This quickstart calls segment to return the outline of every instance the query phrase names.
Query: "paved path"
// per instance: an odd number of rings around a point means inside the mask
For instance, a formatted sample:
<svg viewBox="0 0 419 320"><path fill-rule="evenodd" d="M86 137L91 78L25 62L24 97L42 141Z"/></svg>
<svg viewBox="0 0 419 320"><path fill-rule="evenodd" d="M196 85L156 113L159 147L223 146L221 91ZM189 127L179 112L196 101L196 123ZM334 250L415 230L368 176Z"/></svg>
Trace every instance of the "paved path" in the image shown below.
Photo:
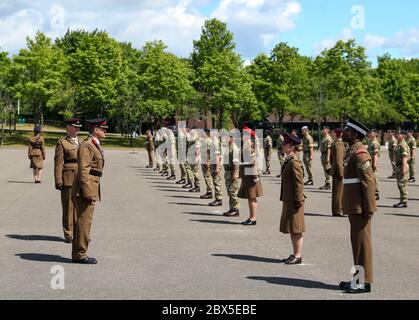
<svg viewBox="0 0 419 320"><path fill-rule="evenodd" d="M376 281L372 294L355 297L341 294L335 287L339 281L349 279L352 262L349 238L349 224L346 218L331 218L330 213L331 193L316 190L323 182L318 153L314 165L316 188L307 188L306 227L303 266L287 266L280 263L281 259L288 257L292 250L289 237L278 233L281 205L279 201L280 182L272 176L263 178L265 197L260 199L257 227L243 227L239 223L247 218L247 204L243 200L240 218L227 219L221 216L222 210L210 208L197 194L190 194L145 167L146 155L143 151L133 155L128 151L106 151L106 165L103 180L103 202L98 205L95 212L89 254L97 258L100 264L94 266L74 265L70 263L71 246L62 242L59 194L54 189L52 156L54 150L48 149L44 182L40 185L33 184L25 149L0 149L0 299L343 299L419 299L418 285L419 279L419 184L411 185L410 190L411 201L407 210L394 210L391 205L397 202L398 190L394 180L381 179L382 200L373 224L375 269ZM65 290L52 290L51 285L51 268L57 264L65 268ZM383 151L380 178L390 174L387 154ZM273 173L277 173L280 164L274 157Z"/></svg>

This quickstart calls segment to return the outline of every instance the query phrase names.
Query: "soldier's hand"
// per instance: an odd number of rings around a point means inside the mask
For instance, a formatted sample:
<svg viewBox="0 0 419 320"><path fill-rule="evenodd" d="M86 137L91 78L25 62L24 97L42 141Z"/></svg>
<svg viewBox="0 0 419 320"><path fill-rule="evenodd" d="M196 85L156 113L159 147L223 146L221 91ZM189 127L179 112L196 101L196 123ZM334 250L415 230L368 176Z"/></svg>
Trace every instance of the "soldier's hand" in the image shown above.
<svg viewBox="0 0 419 320"><path fill-rule="evenodd" d="M56 187L56 191L57 190L61 191L62 189L62 184L57 184L59 185L56 185L55 189Z"/></svg>

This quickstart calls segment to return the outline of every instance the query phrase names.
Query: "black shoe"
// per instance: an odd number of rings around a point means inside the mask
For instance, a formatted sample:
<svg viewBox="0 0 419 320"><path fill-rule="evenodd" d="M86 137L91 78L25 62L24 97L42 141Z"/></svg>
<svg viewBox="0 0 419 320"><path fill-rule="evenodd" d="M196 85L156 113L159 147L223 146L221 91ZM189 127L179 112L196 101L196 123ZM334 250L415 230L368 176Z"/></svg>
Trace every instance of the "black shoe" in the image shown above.
<svg viewBox="0 0 419 320"><path fill-rule="evenodd" d="M189 192L195 193L199 193L200 191L200 187L198 186L195 187L189 190Z"/></svg>
<svg viewBox="0 0 419 320"><path fill-rule="evenodd" d="M347 282L343 281L341 283L340 281L339 288L339 289L344 290L346 289L344 288L348 288L351 284L351 282Z"/></svg>
<svg viewBox="0 0 419 320"><path fill-rule="evenodd" d="M247 226L254 226L256 225L256 221L251 221L253 220L250 219L246 220L247 221L241 223L242 225Z"/></svg>
<svg viewBox="0 0 419 320"><path fill-rule="evenodd" d="M415 177L414 179L413 177L409 179L408 182L411 183L415 183L416 182Z"/></svg>
<svg viewBox="0 0 419 320"><path fill-rule="evenodd" d="M319 188L319 190L331 190L331 185L330 184L326 184L325 186Z"/></svg>
<svg viewBox="0 0 419 320"><path fill-rule="evenodd" d="M280 178L281 178L281 174L280 174L275 177Z"/></svg>
<svg viewBox="0 0 419 320"><path fill-rule="evenodd" d="M307 181L304 185L309 186L313 186L314 184L315 183L311 180Z"/></svg>
<svg viewBox="0 0 419 320"><path fill-rule="evenodd" d="M186 180L184 179L182 179L178 181L177 180L176 184L185 184L186 182Z"/></svg>
<svg viewBox="0 0 419 320"><path fill-rule="evenodd" d="M380 197L378 193L377 195L376 193L375 198L376 201L380 200Z"/></svg>
<svg viewBox="0 0 419 320"><path fill-rule="evenodd" d="M71 244L73 242L73 238L65 238L65 243Z"/></svg>
<svg viewBox="0 0 419 320"><path fill-rule="evenodd" d="M160 175L164 177L166 176L169 176L169 172L164 172Z"/></svg>
<svg viewBox="0 0 419 320"><path fill-rule="evenodd" d="M152 165L148 165L148 166L145 167L147 168L152 168Z"/></svg>
<svg viewBox="0 0 419 320"><path fill-rule="evenodd" d="M298 258L297 258L293 255L291 255L288 259L284 260L284 263L288 265L297 265L302 263L302 257Z"/></svg>
<svg viewBox="0 0 419 320"><path fill-rule="evenodd" d="M270 170L268 170L262 173L265 175L270 175L271 174Z"/></svg>
<svg viewBox="0 0 419 320"><path fill-rule="evenodd" d="M212 192L207 192L205 195L201 195L200 198L201 199L211 199L212 197Z"/></svg>
<svg viewBox="0 0 419 320"><path fill-rule="evenodd" d="M365 285L356 285L354 288L351 284L343 289L346 293L355 294L366 293L370 293L371 291L371 284L367 283L363 284Z"/></svg>
<svg viewBox="0 0 419 320"><path fill-rule="evenodd" d="M216 200L210 203L209 204L210 207L213 207L222 206L223 204L222 200Z"/></svg>
<svg viewBox="0 0 419 320"><path fill-rule="evenodd" d="M97 264L97 260L94 258L86 257L86 258L79 260L74 260L73 258L72 262L74 263L83 264Z"/></svg>
<svg viewBox="0 0 419 320"><path fill-rule="evenodd" d="M396 175L394 174L393 174L386 179L396 179Z"/></svg>
<svg viewBox="0 0 419 320"><path fill-rule="evenodd" d="M333 217L345 217L343 213L338 213L340 214L333 214Z"/></svg>
<svg viewBox="0 0 419 320"><path fill-rule="evenodd" d="M194 186L190 183L185 185L181 188L187 189L191 188Z"/></svg>
<svg viewBox="0 0 419 320"><path fill-rule="evenodd" d="M401 202L392 206L395 208L405 208L409 207L407 205L407 203L403 203Z"/></svg>
<svg viewBox="0 0 419 320"><path fill-rule="evenodd" d="M223 216L228 217L238 217L240 216L239 211L240 210L231 210L223 214Z"/></svg>
<svg viewBox="0 0 419 320"><path fill-rule="evenodd" d="M174 175L172 175L168 177L167 180L176 180L176 176Z"/></svg>
<svg viewBox="0 0 419 320"><path fill-rule="evenodd" d="M160 171L160 169L158 168L154 168L153 171Z"/></svg>

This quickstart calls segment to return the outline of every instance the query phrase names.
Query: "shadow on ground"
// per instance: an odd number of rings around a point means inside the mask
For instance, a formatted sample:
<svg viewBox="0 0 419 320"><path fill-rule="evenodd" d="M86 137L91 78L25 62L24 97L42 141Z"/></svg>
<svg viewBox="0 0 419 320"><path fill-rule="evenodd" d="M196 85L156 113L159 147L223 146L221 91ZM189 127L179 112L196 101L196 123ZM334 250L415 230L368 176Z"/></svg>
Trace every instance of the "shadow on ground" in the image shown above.
<svg viewBox="0 0 419 320"><path fill-rule="evenodd" d="M253 261L257 262L270 263L279 264L284 262L284 260L283 259L279 259L260 257L248 255L230 254L212 254L212 256L219 257L226 257L232 259L240 260Z"/></svg>
<svg viewBox="0 0 419 320"><path fill-rule="evenodd" d="M337 291L339 289L337 285L332 285L317 281L300 279L289 278L281 277L266 277L250 276L246 279L254 280L265 281L272 284L287 286L298 287L312 289L320 289Z"/></svg>
<svg viewBox="0 0 419 320"><path fill-rule="evenodd" d="M72 259L66 258L56 255L41 254L35 253L23 253L21 254L15 254L22 259L31 261L46 262L69 263L72 263Z"/></svg>
<svg viewBox="0 0 419 320"><path fill-rule="evenodd" d="M20 240L31 241L50 241L61 242L65 242L65 240L63 238L54 236L38 235L19 235L13 234L11 235L6 235L8 238Z"/></svg>

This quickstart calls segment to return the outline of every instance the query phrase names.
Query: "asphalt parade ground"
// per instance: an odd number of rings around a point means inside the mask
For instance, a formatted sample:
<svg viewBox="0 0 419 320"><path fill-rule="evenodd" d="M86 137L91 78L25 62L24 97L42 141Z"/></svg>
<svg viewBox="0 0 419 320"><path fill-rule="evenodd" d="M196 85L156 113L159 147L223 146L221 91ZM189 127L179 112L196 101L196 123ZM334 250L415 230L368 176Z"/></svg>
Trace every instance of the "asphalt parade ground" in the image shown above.
<svg viewBox="0 0 419 320"><path fill-rule="evenodd" d="M314 163L315 186L306 188L306 232L304 236L303 265L289 267L281 262L293 252L289 236L278 233L282 205L279 200L280 187L278 158L273 154L273 175L263 177L264 197L259 199L257 227L244 227L240 223L248 218L247 201L241 200L241 218L223 218L222 213L228 210L228 199L225 195L223 208L210 208L207 200L198 199L200 194L192 194L147 168L146 152L139 149L135 155L129 150L105 150L106 161L102 181L102 202L96 206L88 255L98 259L98 265L79 265L71 263L71 246L62 239L60 195L54 188L53 169L53 149L48 149L42 185L34 184L25 149L21 148L0 149L0 299L214 299L218 300L289 299L419 299L419 184L409 184L409 209L393 209L392 205L398 202L399 194L395 180L386 179L391 174L387 151L383 150L380 163L381 201L373 222L373 236L375 280L372 293L355 296L344 294L336 288L338 283L351 278L352 257L350 244L348 219L331 217L331 192L317 190L325 183L320 164L320 155L316 153ZM60 279L61 288L54 285L57 273L64 276ZM205 192L201 178L201 194Z"/></svg>

